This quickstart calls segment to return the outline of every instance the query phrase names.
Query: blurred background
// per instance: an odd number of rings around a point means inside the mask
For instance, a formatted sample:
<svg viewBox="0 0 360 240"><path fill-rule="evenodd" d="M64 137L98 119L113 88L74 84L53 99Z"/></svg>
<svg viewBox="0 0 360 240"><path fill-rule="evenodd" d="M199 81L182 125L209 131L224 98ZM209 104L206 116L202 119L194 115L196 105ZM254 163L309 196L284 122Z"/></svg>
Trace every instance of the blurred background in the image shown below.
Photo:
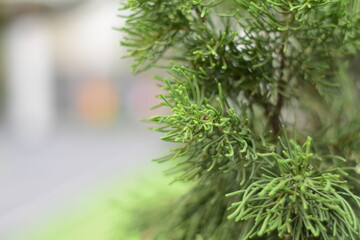
<svg viewBox="0 0 360 240"><path fill-rule="evenodd" d="M140 121L152 115L160 114L161 110L150 111L149 107L156 105L159 100L154 97L160 91L155 85L151 72L134 76L130 72L131 60L120 58L127 53L125 48L118 46L123 34L113 29L122 27L124 20L118 17L120 5L118 0L0 0L0 216L0 240L29 240L112 239L113 221L122 213L112 209L110 202L126 198L126 190L133 183L154 172L152 168L158 167L149 160L160 156L164 150L165 145L159 141L159 135L148 130L149 124Z"/></svg>

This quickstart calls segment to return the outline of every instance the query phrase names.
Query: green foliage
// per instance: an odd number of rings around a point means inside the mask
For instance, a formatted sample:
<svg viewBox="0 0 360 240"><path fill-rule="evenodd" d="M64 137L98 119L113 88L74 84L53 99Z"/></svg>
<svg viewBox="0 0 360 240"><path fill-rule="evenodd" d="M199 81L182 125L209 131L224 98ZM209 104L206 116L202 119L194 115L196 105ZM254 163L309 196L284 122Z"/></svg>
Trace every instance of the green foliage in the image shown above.
<svg viewBox="0 0 360 240"><path fill-rule="evenodd" d="M145 69L151 66L151 63L158 60L164 53L174 42L179 41L189 34L188 27L190 23L188 17L189 13L188 12L191 7L197 4L196 1L184 1L180 0L172 1L160 1L156 0L152 1L144 0L130 0L125 7L134 11L128 18L127 21L128 28L122 29L131 36L124 39L123 45L134 48L130 53L130 56L135 56L136 58L135 66L145 65Z"/></svg>
<svg viewBox="0 0 360 240"><path fill-rule="evenodd" d="M162 227L153 239L159 240L172 239L195 239L199 240L206 239L237 239L240 233L237 223L227 221L228 212L225 206L229 205L231 200L224 197L227 192L234 190L237 185L233 180L237 177L232 174L234 173L220 174L214 174L201 177L201 179L197 185L177 201L174 205L176 208L167 209L168 213L159 225ZM215 180L218 184L213 184Z"/></svg>
<svg viewBox="0 0 360 240"><path fill-rule="evenodd" d="M173 153L156 161L162 162L172 160L179 160L179 163L171 170L184 172L178 179L189 180L207 173L215 169L219 169L226 171L242 166L243 178L245 181L245 168L252 166L254 172L254 164L257 159L255 146L248 127L245 109L242 115L237 115L234 109L229 107L229 103L222 93L221 83L218 83L218 88L216 92L217 98L212 102L204 96L204 92L200 92L200 88L193 74L186 71L186 68L173 68L177 73L172 81L164 79L165 85L163 88L169 90L169 94L160 97L165 101L162 105L169 106L172 110L173 114L168 116L156 116L150 119L158 123L162 126L154 130L166 133L162 140L178 143L183 143L181 147L173 149Z"/></svg>
<svg viewBox="0 0 360 240"><path fill-rule="evenodd" d="M132 182L131 186L127 186L127 190L122 193L123 196L117 201L113 201L113 207L118 213L115 224L112 228L113 229L112 238L114 240L125 240L151 239L153 236L165 222L164 220L174 204L176 203L176 199L187 191L189 187L182 184L178 184L169 186L167 183L168 179L159 174L159 171L150 170L142 175L142 179ZM146 189L143 188L144 182L146 182Z"/></svg>
<svg viewBox="0 0 360 240"><path fill-rule="evenodd" d="M237 221L247 221L252 219L254 223L244 240L258 236L269 235L268 239L286 238L291 235L293 240L311 239L317 237L328 240L331 236L337 239L358 239L359 222L355 212L347 198L354 201L360 207L360 197L354 195L348 188L345 181L336 173L337 169L329 169L319 172L314 171L310 162L314 156L310 151L310 137L302 147L293 141L287 142L281 155L274 153L259 154L260 156L273 158L277 164L277 172L266 171L260 178L244 189L227 195L228 196L241 195L241 200L230 205L237 209L228 217ZM277 232L277 236L272 233Z"/></svg>
<svg viewBox="0 0 360 240"><path fill-rule="evenodd" d="M273 239L312 240L359 240L359 199L360 187L358 177L360 158L360 129L358 100L358 77L348 74L349 59L360 49L360 0L252 0L129 0L124 5L124 9L132 11L123 29L127 34L122 43L129 48L129 56L134 57L133 71L139 72L152 67L168 68L169 78L157 77L166 93L158 96L164 101L158 106L171 109L170 115L152 117L150 120L159 124L154 130L164 133L162 140L176 144L168 156L157 159L159 163L170 162L174 165L168 172L176 175L175 180L194 182L193 189L183 196L170 212L152 239L192 240ZM310 148L310 138L314 140Z"/></svg>

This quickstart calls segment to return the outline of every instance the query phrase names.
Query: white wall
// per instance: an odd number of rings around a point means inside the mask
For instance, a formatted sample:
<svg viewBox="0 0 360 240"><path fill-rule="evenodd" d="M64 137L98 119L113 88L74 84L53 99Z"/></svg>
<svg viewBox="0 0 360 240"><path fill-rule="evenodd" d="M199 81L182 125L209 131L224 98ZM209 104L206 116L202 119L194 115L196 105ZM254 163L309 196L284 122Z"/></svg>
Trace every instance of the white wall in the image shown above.
<svg viewBox="0 0 360 240"><path fill-rule="evenodd" d="M49 133L53 127L55 115L55 111L54 76L52 62L51 39L51 33L49 24L47 18L33 15L27 15L13 21L7 28L5 34L5 60L6 92L6 105L9 129L16 137L26 141L39 141Z"/></svg>

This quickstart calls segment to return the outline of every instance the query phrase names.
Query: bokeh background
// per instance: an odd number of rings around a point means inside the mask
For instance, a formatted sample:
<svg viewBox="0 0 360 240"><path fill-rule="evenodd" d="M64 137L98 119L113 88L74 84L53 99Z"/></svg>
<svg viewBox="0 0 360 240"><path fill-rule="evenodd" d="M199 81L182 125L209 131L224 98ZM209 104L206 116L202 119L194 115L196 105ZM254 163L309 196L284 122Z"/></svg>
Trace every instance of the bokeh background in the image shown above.
<svg viewBox="0 0 360 240"><path fill-rule="evenodd" d="M153 96L160 92L151 76L156 72L149 72L133 76L130 70L131 60L121 58L127 51L119 45L123 33L114 30L123 26L124 20L117 15L126 13L117 11L121 6L118 0L0 0L0 207L0 240L91 240L122 239L112 234L121 231L121 224L117 223L124 213L121 205L132 201L129 192L139 193L151 189L150 185L163 188L157 183L160 169L149 160L161 156L166 147L159 139L159 135L148 130L149 124L140 120L163 112L162 108L150 112L149 107L156 105L159 100Z"/></svg>

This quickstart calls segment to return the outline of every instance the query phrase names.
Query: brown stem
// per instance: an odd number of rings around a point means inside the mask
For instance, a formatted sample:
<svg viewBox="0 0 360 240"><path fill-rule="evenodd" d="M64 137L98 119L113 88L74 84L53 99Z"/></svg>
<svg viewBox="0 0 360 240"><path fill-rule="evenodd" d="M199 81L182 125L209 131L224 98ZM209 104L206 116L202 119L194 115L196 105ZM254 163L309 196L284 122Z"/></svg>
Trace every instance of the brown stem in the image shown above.
<svg viewBox="0 0 360 240"><path fill-rule="evenodd" d="M273 110L268 117L270 117L270 122L272 126L274 136L278 135L280 131L282 126L280 118L281 116L281 111L285 101L283 93L285 90L286 81L284 79L284 71L286 67L285 45L288 36L288 32L285 32L282 37L283 44L281 45L279 55L280 53L280 69L278 87L278 96L276 105L275 105ZM286 21L286 25L289 25L294 19L295 17L292 13L289 17L287 14L282 14L281 18Z"/></svg>
<svg viewBox="0 0 360 240"><path fill-rule="evenodd" d="M278 95L277 101L275 105L273 105L269 103L264 104L265 111L265 115L269 118L269 122L271 126L273 131L273 135L276 136L278 135L280 131L282 126L280 118L281 116L281 111L284 104L284 97L281 92L285 91L285 83L286 83L283 78L284 78L285 60L284 45L282 45L280 49L280 74L279 78L278 89L279 90Z"/></svg>
<svg viewBox="0 0 360 240"><path fill-rule="evenodd" d="M274 133L274 135L278 135L281 129L281 124L280 117L282 108L284 104L284 97L282 93L285 89L285 83L286 83L283 78L284 78L285 60L284 45L282 45L280 51L280 75L279 80L280 78L278 89L278 99L271 120L272 126Z"/></svg>

